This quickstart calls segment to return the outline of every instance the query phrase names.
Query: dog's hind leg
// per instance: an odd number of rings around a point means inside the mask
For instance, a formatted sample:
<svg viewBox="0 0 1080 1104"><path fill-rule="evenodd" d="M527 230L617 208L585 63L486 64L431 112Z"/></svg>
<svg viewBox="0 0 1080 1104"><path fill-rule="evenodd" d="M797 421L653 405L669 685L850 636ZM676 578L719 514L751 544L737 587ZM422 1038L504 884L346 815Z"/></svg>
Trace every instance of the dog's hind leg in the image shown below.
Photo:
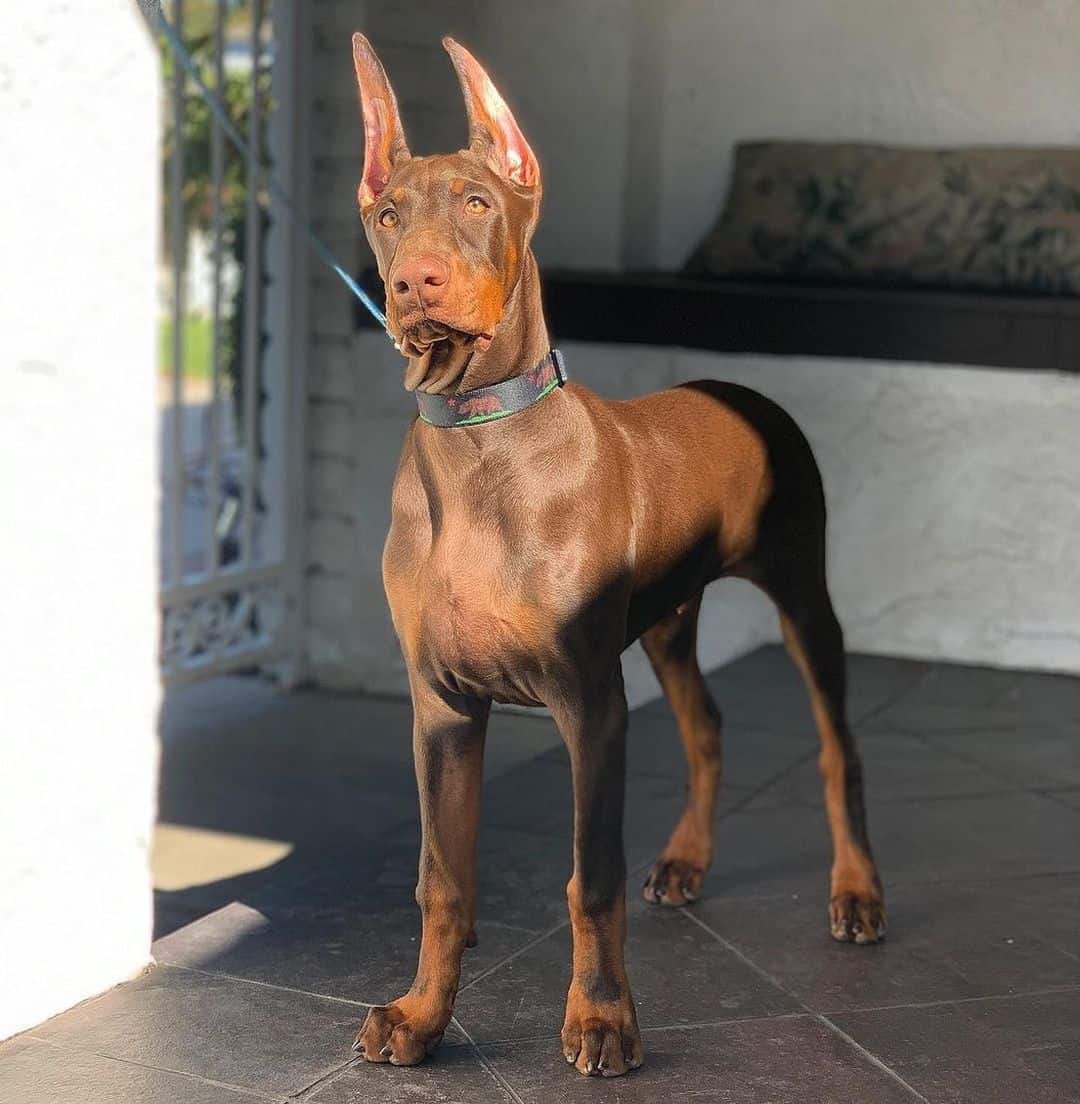
<svg viewBox="0 0 1080 1104"><path fill-rule="evenodd" d="M826 502L820 473L806 437L786 414L763 401L745 409L768 446L773 487L760 516L754 547L742 562L732 567L731 574L748 579L765 592L777 605L787 649L805 682L820 739L819 767L823 783L825 808L833 846L829 913L831 934L840 941L875 943L885 931L885 911L881 884L869 842L864 802L861 761L846 713L846 661L842 631L833 609L827 585Z"/></svg>
<svg viewBox="0 0 1080 1104"><path fill-rule="evenodd" d="M689 776L688 803L665 848L647 876L643 893L647 901L677 907L697 898L712 857L715 802L722 771L721 716L705 684L697 659L697 627L701 601L700 593L644 633L641 642L675 715L686 756Z"/></svg>
<svg viewBox="0 0 1080 1104"><path fill-rule="evenodd" d="M842 633L823 583L819 592L782 605L781 622L785 643L806 684L821 741L819 764L823 785L826 812L833 844L829 914L831 935L840 941L875 942L885 933L885 914L882 888L869 843L864 802L861 761L845 713L845 661Z"/></svg>
<svg viewBox="0 0 1080 1104"><path fill-rule="evenodd" d="M833 846L829 913L831 934L839 941L875 943L886 931L883 891L869 841L863 791L862 765L846 713L846 662L842 631L832 607L825 579L823 533L801 552L796 542L786 546L784 571L773 565L760 583L778 605L785 645L805 682L820 739L819 766L823 784L825 808Z"/></svg>

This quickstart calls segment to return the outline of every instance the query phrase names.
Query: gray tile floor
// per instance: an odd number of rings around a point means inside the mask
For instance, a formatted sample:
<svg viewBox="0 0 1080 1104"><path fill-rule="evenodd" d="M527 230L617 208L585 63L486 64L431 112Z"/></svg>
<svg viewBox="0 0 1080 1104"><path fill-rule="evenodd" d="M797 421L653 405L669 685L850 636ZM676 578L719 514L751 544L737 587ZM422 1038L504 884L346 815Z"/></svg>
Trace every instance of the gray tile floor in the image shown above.
<svg viewBox="0 0 1080 1104"><path fill-rule="evenodd" d="M162 818L169 822L292 841L294 852L270 869L158 897L157 969L0 1046L0 1101L25 1104L97 1101L212 1104L249 1098L343 1104L410 1101L543 1103L581 1101L960 1102L1080 1101L1080 680L852 656L852 710L864 750L872 831L890 905L890 936L877 948L834 944L825 931L828 846L815 769L816 742L801 686L781 650L766 647L710 678L726 718L727 785L717 830L717 858L700 903L679 913L645 906L636 889L682 805L683 769L677 735L662 702L637 710L631 721L627 847L632 876L628 963L646 1049L644 1069L617 1081L585 1080L562 1062L557 1039L570 958L563 893L569 865L570 802L566 759L550 721L502 714L491 731L480 855L479 946L467 954L454 1025L433 1060L412 1070L351 1062L349 1045L367 1006L399 995L411 978L419 927L411 890L418 840L406 704L326 695L251 694L240 709L208 687L168 704L163 720Z"/></svg>

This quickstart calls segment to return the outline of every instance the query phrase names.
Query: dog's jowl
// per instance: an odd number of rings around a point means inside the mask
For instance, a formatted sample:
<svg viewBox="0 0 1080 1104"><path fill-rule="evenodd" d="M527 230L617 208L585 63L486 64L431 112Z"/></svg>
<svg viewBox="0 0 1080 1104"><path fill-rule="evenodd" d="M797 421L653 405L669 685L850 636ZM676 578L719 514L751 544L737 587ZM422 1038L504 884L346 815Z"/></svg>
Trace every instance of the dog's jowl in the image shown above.
<svg viewBox="0 0 1080 1104"><path fill-rule="evenodd" d="M559 357L550 350L531 238L540 210L541 167L508 107L477 60L452 40L444 41L461 82L469 124L468 148L445 156L411 156L388 77L365 38L352 43L366 131L359 209L386 288L388 326L406 358L403 386L416 394L420 414L407 433L393 491L392 522L382 562L386 592L410 678L414 712L414 750L423 832L417 895L424 925L416 975L407 994L368 1015L355 1044L368 1061L414 1065L439 1043L453 1010L463 951L475 941L475 854L485 728L492 701L549 707L569 750L574 788L573 868L567 889L573 940L572 975L561 1034L564 1057L583 1074L619 1075L642 1064L642 1046L625 965L625 870L622 835L627 714L619 655L640 637L677 718L689 768L688 805L648 877L644 897L660 905L681 906L696 898L711 860L714 800L721 773L721 714L707 692L695 653L701 589L723 575L750 579L776 602L789 651L805 679L821 739L820 763L833 848L829 924L837 940L874 943L885 930L882 892L867 836L858 754L846 718L843 638L826 589L824 495L812 451L791 417L766 398L740 386L705 380L629 401L608 401L567 379Z"/></svg>

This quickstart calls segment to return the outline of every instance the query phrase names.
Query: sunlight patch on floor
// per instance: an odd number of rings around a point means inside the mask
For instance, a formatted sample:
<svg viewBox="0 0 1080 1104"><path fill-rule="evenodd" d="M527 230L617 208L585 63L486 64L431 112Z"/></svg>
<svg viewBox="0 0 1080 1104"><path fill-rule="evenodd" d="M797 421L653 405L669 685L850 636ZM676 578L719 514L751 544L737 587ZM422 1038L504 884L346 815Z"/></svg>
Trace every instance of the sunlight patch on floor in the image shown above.
<svg viewBox="0 0 1080 1104"><path fill-rule="evenodd" d="M151 859L154 888L163 891L176 891L207 884L262 869L282 860L292 852L294 845L290 842L240 835L160 822L155 828Z"/></svg>

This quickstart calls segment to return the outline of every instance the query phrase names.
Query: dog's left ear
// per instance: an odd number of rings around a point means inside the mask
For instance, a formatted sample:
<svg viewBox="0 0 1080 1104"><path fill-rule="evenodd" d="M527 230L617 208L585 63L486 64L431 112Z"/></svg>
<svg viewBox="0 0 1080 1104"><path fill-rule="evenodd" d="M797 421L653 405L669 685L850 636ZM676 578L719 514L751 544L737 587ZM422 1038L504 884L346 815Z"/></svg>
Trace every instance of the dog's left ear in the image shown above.
<svg viewBox="0 0 1080 1104"><path fill-rule="evenodd" d="M448 36L442 41L453 62L465 99L469 125L470 148L485 155L492 169L518 186L529 188L538 186L540 179L538 162L505 102L483 68L467 50Z"/></svg>

